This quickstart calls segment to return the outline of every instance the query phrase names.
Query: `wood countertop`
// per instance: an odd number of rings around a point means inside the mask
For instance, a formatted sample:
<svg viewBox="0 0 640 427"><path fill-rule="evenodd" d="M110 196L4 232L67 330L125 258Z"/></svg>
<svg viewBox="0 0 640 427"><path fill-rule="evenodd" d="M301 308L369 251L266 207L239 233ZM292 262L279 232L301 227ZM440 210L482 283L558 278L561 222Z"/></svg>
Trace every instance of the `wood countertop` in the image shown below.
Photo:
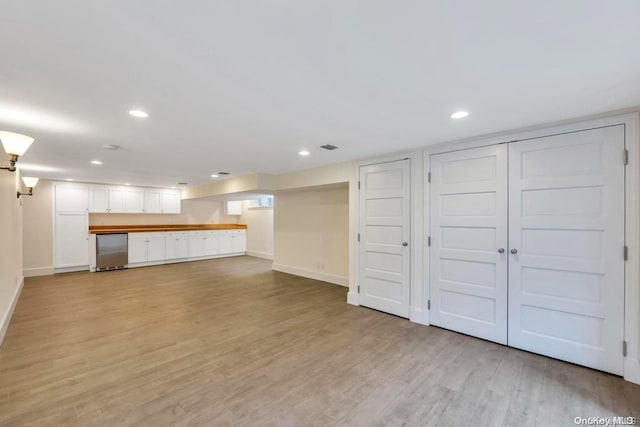
<svg viewBox="0 0 640 427"><path fill-rule="evenodd" d="M247 225L243 224L159 224L155 225L99 225L89 226L89 232L92 234L109 234L122 233L145 232L159 232L182 231L197 231L218 230L241 229L247 229Z"/></svg>

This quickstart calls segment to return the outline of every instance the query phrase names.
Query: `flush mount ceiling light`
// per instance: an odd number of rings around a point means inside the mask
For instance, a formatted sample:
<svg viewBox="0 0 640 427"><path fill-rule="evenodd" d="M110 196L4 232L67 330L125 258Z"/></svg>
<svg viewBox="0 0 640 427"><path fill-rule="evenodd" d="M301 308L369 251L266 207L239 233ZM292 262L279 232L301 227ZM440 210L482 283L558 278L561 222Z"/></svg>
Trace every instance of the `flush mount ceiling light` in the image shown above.
<svg viewBox="0 0 640 427"><path fill-rule="evenodd" d="M461 119L466 117L470 114L466 111L457 111L453 113L449 116L453 119Z"/></svg>
<svg viewBox="0 0 640 427"><path fill-rule="evenodd" d="M102 161L96 160L92 160L90 163L94 165L102 165L103 163Z"/></svg>
<svg viewBox="0 0 640 427"><path fill-rule="evenodd" d="M311 153L310 152L306 150L303 150L298 153L301 156L307 156Z"/></svg>
<svg viewBox="0 0 640 427"><path fill-rule="evenodd" d="M213 174L212 173L211 178L217 178L220 176L217 174Z"/></svg>
<svg viewBox="0 0 640 427"><path fill-rule="evenodd" d="M138 118L147 118L149 114L144 111L140 110L137 110L133 109L135 110L130 110L129 113L132 116Z"/></svg>
<svg viewBox="0 0 640 427"><path fill-rule="evenodd" d="M25 135L4 131L0 131L0 141L9 158L10 167L0 167L2 169L12 172L16 171L16 167L15 165L19 157L24 154L33 142L34 138Z"/></svg>
<svg viewBox="0 0 640 427"><path fill-rule="evenodd" d="M26 177L26 176L22 178L24 184L28 191L27 193L23 193L19 191L17 191L17 198L20 198L22 196L32 196L33 194L33 189L37 184L39 180L39 178L35 177Z"/></svg>

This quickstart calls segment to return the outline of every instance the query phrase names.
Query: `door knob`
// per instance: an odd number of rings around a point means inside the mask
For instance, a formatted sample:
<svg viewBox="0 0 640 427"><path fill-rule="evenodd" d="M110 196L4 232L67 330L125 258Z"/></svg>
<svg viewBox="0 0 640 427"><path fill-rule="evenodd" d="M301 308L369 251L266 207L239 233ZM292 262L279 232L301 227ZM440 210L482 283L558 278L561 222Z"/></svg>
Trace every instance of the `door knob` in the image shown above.
<svg viewBox="0 0 640 427"><path fill-rule="evenodd" d="M408 242L403 242L402 245L403 246L405 247L408 246Z"/></svg>
<svg viewBox="0 0 640 427"><path fill-rule="evenodd" d="M518 253L517 249L514 248L510 250L511 254L516 254Z"/></svg>
<svg viewBox="0 0 640 427"><path fill-rule="evenodd" d="M499 253L501 254L505 252L504 248L499 248L498 250L498 254Z"/></svg>

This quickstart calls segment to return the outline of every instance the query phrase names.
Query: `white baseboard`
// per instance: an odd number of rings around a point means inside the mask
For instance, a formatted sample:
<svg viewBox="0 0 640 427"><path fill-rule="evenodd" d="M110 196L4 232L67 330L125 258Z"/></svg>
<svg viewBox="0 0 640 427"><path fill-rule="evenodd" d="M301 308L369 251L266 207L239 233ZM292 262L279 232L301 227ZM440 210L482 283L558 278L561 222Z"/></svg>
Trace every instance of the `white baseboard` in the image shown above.
<svg viewBox="0 0 640 427"><path fill-rule="evenodd" d="M19 278L19 283L8 310L5 316L0 324L0 344L1 346L9 326L15 307L17 303L23 287L24 283L24 277Z"/></svg>
<svg viewBox="0 0 640 427"><path fill-rule="evenodd" d="M347 295L347 303L351 305L358 306L359 306L359 294L355 292L351 292L350 290Z"/></svg>
<svg viewBox="0 0 640 427"><path fill-rule="evenodd" d="M274 263L273 262L272 268L273 270L308 278L348 287L348 277L328 273L305 269L297 267Z"/></svg>
<svg viewBox="0 0 640 427"><path fill-rule="evenodd" d="M271 253L262 252L254 251L248 251L245 253L249 256L250 256L267 259L269 260L273 260L273 254Z"/></svg>
<svg viewBox="0 0 640 427"><path fill-rule="evenodd" d="M639 359L626 357L624 361L624 378L625 380L636 384L640 384L640 363Z"/></svg>
<svg viewBox="0 0 640 427"><path fill-rule="evenodd" d="M23 275L25 278L29 277L33 277L49 275L53 275L54 273L54 267L52 266L50 267L27 268L23 270Z"/></svg>
<svg viewBox="0 0 640 427"><path fill-rule="evenodd" d="M424 309L422 309L412 308L414 307L410 308L410 315L409 320L412 322L424 325L429 325L429 318L428 314L429 314L428 310Z"/></svg>

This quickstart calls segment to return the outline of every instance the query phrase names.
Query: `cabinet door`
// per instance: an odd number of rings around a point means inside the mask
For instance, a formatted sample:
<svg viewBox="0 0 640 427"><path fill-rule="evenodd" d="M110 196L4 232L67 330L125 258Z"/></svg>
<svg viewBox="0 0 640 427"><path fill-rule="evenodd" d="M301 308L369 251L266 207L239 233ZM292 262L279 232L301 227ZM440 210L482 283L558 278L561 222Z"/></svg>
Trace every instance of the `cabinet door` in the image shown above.
<svg viewBox="0 0 640 427"><path fill-rule="evenodd" d="M144 205L144 190L136 188L126 188L125 191L125 211L129 213L143 213Z"/></svg>
<svg viewBox="0 0 640 427"><path fill-rule="evenodd" d="M60 268L84 266L89 266L89 245L88 222L88 216L86 212L76 213L56 213L55 226L55 268Z"/></svg>
<svg viewBox="0 0 640 427"><path fill-rule="evenodd" d="M102 186L90 186L89 189L89 212L94 213L104 213L108 212L108 187Z"/></svg>
<svg viewBox="0 0 640 427"><path fill-rule="evenodd" d="M144 191L144 213L162 213L162 194L160 190L148 189Z"/></svg>
<svg viewBox="0 0 640 427"><path fill-rule="evenodd" d="M126 190L122 187L109 187L108 191L109 193L109 213L122 213L126 212L125 196Z"/></svg>
<svg viewBox="0 0 640 427"><path fill-rule="evenodd" d="M231 235L229 230L220 230L222 231L218 231L219 235L219 245L220 253L223 254L231 253L232 251L232 240Z"/></svg>
<svg viewBox="0 0 640 427"><path fill-rule="evenodd" d="M166 235L166 242L165 246L166 250L166 260L184 258L188 257L189 246L189 242L188 233L184 232L167 232Z"/></svg>
<svg viewBox="0 0 640 427"><path fill-rule="evenodd" d="M64 184L60 183L55 185L55 208L56 212L87 212L89 209L89 191L88 186L75 184Z"/></svg>
<svg viewBox="0 0 640 427"><path fill-rule="evenodd" d="M161 261L165 259L165 240L164 233L157 233L160 235L149 237L147 240L147 261Z"/></svg>
<svg viewBox="0 0 640 427"><path fill-rule="evenodd" d="M162 192L162 212L166 214L177 214L181 213L181 195L180 190L166 190Z"/></svg>
<svg viewBox="0 0 640 427"><path fill-rule="evenodd" d="M130 233L128 240L128 261L130 264L134 263L147 262L147 239L139 237L136 237L134 233Z"/></svg>
<svg viewBox="0 0 640 427"><path fill-rule="evenodd" d="M204 247L204 252L206 256L216 255L220 253L219 244L219 232L215 231L207 231L203 237L205 242Z"/></svg>
<svg viewBox="0 0 640 427"><path fill-rule="evenodd" d="M246 252L246 230L234 230L232 233L232 252L237 253L242 252Z"/></svg>
<svg viewBox="0 0 640 427"><path fill-rule="evenodd" d="M242 215L242 201L227 201L226 203L225 214L228 215Z"/></svg>
<svg viewBox="0 0 640 427"><path fill-rule="evenodd" d="M200 257L205 255L205 241L204 236L194 233L189 233L188 257Z"/></svg>

